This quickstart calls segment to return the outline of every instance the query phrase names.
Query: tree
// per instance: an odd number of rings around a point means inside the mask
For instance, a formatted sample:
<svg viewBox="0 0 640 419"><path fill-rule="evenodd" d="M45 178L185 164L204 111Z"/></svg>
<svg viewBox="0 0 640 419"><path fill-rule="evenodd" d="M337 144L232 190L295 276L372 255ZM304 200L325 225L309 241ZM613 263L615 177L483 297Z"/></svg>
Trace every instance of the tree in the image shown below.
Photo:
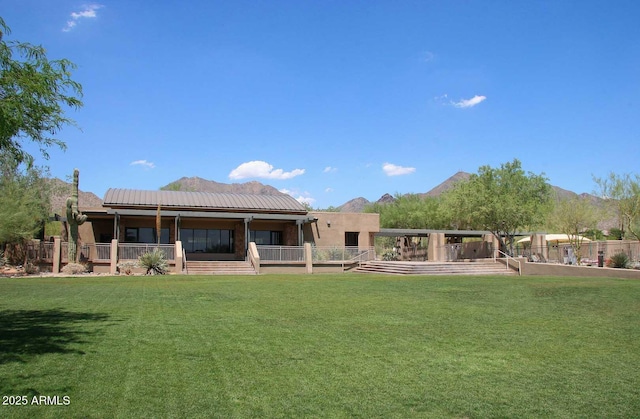
<svg viewBox="0 0 640 419"><path fill-rule="evenodd" d="M594 178L600 189L601 196L606 199L608 204L614 208L618 215L621 233L621 238L624 238L627 234L640 241L640 175L636 174L635 175L629 174L618 175L612 172L605 178Z"/></svg>
<svg viewBox="0 0 640 419"><path fill-rule="evenodd" d="M570 245L573 247L579 265L581 260L582 254L581 248L587 231L593 231L594 227L597 223L599 218L598 212L592 203L585 199L578 197L568 199L558 200L550 216L550 225L555 229L568 236Z"/></svg>
<svg viewBox="0 0 640 419"><path fill-rule="evenodd" d="M23 250L24 244L35 236L43 226L48 217L50 207L48 183L43 175L43 170L34 166L19 165L12 155L5 153L0 153L0 246L5 249L5 254L11 258L13 263L26 263L26 254Z"/></svg>
<svg viewBox="0 0 640 419"><path fill-rule="evenodd" d="M26 138L38 145L44 158L49 158L47 147L57 146L64 150L67 145L55 135L66 125L75 125L75 121L64 116L64 107L79 109L83 104L79 98L83 95L81 85L71 79L71 71L76 66L68 60L48 60L44 47L15 41L4 42L3 36L11 33L10 29L0 17L0 151L7 153L19 163L33 164L33 157L22 148L21 141Z"/></svg>
<svg viewBox="0 0 640 419"><path fill-rule="evenodd" d="M444 228L447 226L446 222L441 211L440 200L434 197L422 197L416 194L410 194L402 195L396 194L394 202L384 203L374 203L365 208L365 212L374 212L380 214L380 225L384 228L405 228L420 229L433 228L431 229Z"/></svg>
<svg viewBox="0 0 640 419"><path fill-rule="evenodd" d="M551 196L551 189L545 176L525 173L519 160L514 158L513 162L502 164L499 169L488 166L481 166L477 174L472 174L468 180L457 182L453 188L445 194L446 207L456 227L462 229L476 229L489 231L498 239L501 249L513 253L513 243L516 233L522 229L535 227L544 221L550 208Z"/></svg>

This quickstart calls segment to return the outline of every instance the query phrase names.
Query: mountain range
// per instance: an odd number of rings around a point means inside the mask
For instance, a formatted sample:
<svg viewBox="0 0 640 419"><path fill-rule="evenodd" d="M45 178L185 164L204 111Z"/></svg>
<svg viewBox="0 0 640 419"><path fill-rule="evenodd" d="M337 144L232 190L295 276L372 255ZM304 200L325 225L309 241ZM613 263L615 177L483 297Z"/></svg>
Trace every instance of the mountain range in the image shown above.
<svg viewBox="0 0 640 419"><path fill-rule="evenodd" d="M362 212L367 205L374 203L385 203L392 202L396 199L391 195L387 193L376 201L370 201L362 197L355 198L336 208L342 212ZM468 173L460 171L447 179L427 192L415 194L422 197L436 197L449 190L458 182L462 180L467 180L472 175ZM584 193L579 195L573 192L553 185L552 188L559 199L568 199L577 196L590 199L597 205L602 204L603 200L596 196Z"/></svg>

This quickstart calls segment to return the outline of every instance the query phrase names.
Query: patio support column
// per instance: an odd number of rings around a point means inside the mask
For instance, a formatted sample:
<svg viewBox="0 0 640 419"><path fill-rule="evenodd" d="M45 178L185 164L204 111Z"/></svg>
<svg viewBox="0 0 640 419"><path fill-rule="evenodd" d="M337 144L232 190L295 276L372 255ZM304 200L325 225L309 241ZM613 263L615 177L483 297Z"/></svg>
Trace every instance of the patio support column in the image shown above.
<svg viewBox="0 0 640 419"><path fill-rule="evenodd" d="M499 252L498 254L499 246L499 242L497 238L491 233L489 233L482 236L484 242L486 242L488 247L490 250L488 257L492 258L496 257L500 257Z"/></svg>
<svg viewBox="0 0 640 419"><path fill-rule="evenodd" d="M175 238L175 242L180 241L181 241L180 234L180 224L181 218L179 213L175 218L175 232L174 236Z"/></svg>
<svg viewBox="0 0 640 419"><path fill-rule="evenodd" d="M183 254L182 243L180 240L176 240L174 245L175 247L174 252L175 250L175 268L174 266L175 273L179 274L183 272L183 263L184 265Z"/></svg>
<svg viewBox="0 0 640 419"><path fill-rule="evenodd" d="M302 245L304 241L303 236L302 227L303 221L301 220L297 220L299 221L296 221L298 237L298 245Z"/></svg>
<svg viewBox="0 0 640 419"><path fill-rule="evenodd" d="M61 258L61 238L59 237L55 237L54 240L53 254L52 257L53 258L52 263L52 272L54 273L58 273L60 272Z"/></svg>
<svg viewBox="0 0 640 419"><path fill-rule="evenodd" d="M244 245L245 249L245 259L248 253L248 250L250 238L250 223L252 219L253 218L245 218L244 220L245 234L245 241Z"/></svg>
<svg viewBox="0 0 640 419"><path fill-rule="evenodd" d="M304 246L304 251L305 263L306 273L308 274L312 274L313 272L313 261L312 248L310 243L305 243Z"/></svg>
<svg viewBox="0 0 640 419"><path fill-rule="evenodd" d="M118 213L116 212L114 215L114 224L113 239L119 240L120 226L120 217Z"/></svg>
<svg viewBox="0 0 640 419"><path fill-rule="evenodd" d="M110 274L114 276L117 272L118 252L118 240L116 239L112 239L111 243L110 252Z"/></svg>
<svg viewBox="0 0 640 419"><path fill-rule="evenodd" d="M544 234L539 234L535 233L530 237L531 254L539 255L543 257L545 261L548 259L548 251L546 239Z"/></svg>
<svg viewBox="0 0 640 419"><path fill-rule="evenodd" d="M429 237L428 248L428 260L435 262L440 262L445 260L445 237L444 233L430 233Z"/></svg>

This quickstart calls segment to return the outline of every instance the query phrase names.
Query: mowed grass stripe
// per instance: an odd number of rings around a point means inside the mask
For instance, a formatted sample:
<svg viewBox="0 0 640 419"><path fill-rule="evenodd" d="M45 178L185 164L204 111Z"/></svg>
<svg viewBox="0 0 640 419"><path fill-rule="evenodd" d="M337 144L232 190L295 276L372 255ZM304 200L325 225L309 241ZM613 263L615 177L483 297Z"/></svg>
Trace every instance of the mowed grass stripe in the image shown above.
<svg viewBox="0 0 640 419"><path fill-rule="evenodd" d="M640 347L640 288L637 282L606 279L425 277L403 278L376 276L334 275L303 276L287 275L250 277L143 277L0 280L0 311L5 314L26 308L85 314L85 320L66 319L62 329L71 338L55 350L3 352L0 373L2 394L35 390L45 395L61 392L73 398L71 407L2 408L0 416L39 417L130 417L381 416L396 417L525 416L601 416L634 417L640 413L639 375ZM1 324L9 333L15 333L4 320ZM13 339L1 337L3 344Z"/></svg>

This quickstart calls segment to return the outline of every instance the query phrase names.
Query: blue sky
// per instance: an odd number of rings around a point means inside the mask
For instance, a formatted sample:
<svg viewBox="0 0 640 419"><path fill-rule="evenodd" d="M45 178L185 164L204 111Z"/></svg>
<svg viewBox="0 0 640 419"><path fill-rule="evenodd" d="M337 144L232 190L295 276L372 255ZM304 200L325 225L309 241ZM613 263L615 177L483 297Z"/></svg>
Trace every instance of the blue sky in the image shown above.
<svg viewBox="0 0 640 419"><path fill-rule="evenodd" d="M65 152L53 149L47 163L53 176L64 179L80 168L80 189L102 196L109 187L155 190L185 175L228 183L257 180L288 192L318 208L337 206L359 195L374 201L385 193L426 192L458 171L476 172L481 165L497 166L518 157L527 171L548 176L551 184L580 193L594 191L593 177L610 173L637 173L640 145L640 1L303 1L182 1L103 0L94 3L60 0L0 0L0 14L13 31L6 39L44 45L50 58L68 58L78 65L73 77L83 85L85 107L68 113L82 129L66 128L59 137L69 146Z"/></svg>

